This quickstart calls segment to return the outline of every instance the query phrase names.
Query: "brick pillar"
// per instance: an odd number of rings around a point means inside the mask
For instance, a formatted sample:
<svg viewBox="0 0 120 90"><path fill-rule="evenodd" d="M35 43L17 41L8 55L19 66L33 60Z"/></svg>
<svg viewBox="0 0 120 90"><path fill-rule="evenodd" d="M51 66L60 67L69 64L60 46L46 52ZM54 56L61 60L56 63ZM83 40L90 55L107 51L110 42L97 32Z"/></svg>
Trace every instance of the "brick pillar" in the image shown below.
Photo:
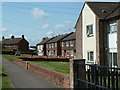
<svg viewBox="0 0 120 90"><path fill-rule="evenodd" d="M75 88L73 89L80 88L86 88L84 83L77 80L79 78L83 80L85 80L85 76L86 70L85 69L85 65L79 65L78 62L81 63L85 64L85 60L83 59L78 59L72 60L71 58L70 63L70 88Z"/></svg>
<svg viewBox="0 0 120 90"><path fill-rule="evenodd" d="M73 67L73 59L70 59L70 88L74 88L74 80Z"/></svg>
<svg viewBox="0 0 120 90"><path fill-rule="evenodd" d="M117 22L117 41L118 53L117 64L120 69L120 18Z"/></svg>

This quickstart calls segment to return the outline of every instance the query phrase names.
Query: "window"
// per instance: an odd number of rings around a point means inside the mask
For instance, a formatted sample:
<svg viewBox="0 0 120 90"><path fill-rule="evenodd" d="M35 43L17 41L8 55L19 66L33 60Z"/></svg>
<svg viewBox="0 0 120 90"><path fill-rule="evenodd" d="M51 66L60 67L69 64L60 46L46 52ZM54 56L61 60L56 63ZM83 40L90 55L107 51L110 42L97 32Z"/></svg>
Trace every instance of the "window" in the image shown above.
<svg viewBox="0 0 120 90"><path fill-rule="evenodd" d="M87 54L87 61L94 61L94 52L92 51L88 51Z"/></svg>
<svg viewBox="0 0 120 90"><path fill-rule="evenodd" d="M49 44L49 48L51 48L51 44Z"/></svg>
<svg viewBox="0 0 120 90"><path fill-rule="evenodd" d="M87 29L86 32L87 37L93 36L93 24L91 25L89 25L85 28Z"/></svg>
<svg viewBox="0 0 120 90"><path fill-rule="evenodd" d="M66 47L69 47L69 41L66 41Z"/></svg>
<svg viewBox="0 0 120 90"><path fill-rule="evenodd" d="M51 46L51 48L54 48L54 43L52 43Z"/></svg>
<svg viewBox="0 0 120 90"><path fill-rule="evenodd" d="M117 53L113 52L115 53L112 52L110 53L109 54L109 66L117 66Z"/></svg>
<svg viewBox="0 0 120 90"><path fill-rule="evenodd" d="M74 56L74 52L75 51L71 50L71 56Z"/></svg>
<svg viewBox="0 0 120 90"><path fill-rule="evenodd" d="M69 50L66 51L66 56L69 56Z"/></svg>
<svg viewBox="0 0 120 90"><path fill-rule="evenodd" d="M70 41L70 46L74 46L74 41Z"/></svg>
<svg viewBox="0 0 120 90"><path fill-rule="evenodd" d="M62 47L64 47L64 42L62 42Z"/></svg>
<svg viewBox="0 0 120 90"><path fill-rule="evenodd" d="M117 31L117 25L116 21L111 21L109 25L109 33L113 33Z"/></svg>
<svg viewBox="0 0 120 90"><path fill-rule="evenodd" d="M64 50L62 50L62 56L64 56Z"/></svg>
<svg viewBox="0 0 120 90"><path fill-rule="evenodd" d="M55 47L57 47L57 43L55 43Z"/></svg>

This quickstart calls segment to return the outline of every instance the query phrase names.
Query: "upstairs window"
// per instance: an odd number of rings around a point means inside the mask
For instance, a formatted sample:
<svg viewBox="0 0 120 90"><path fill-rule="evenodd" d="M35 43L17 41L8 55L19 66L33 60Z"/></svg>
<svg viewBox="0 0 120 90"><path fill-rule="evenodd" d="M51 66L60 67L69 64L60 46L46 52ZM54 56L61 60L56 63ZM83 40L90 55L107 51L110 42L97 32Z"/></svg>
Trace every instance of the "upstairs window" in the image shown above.
<svg viewBox="0 0 120 90"><path fill-rule="evenodd" d="M62 47L64 47L64 42L62 42Z"/></svg>
<svg viewBox="0 0 120 90"><path fill-rule="evenodd" d="M87 54L87 61L93 62L94 60L94 52L92 51L88 51Z"/></svg>
<svg viewBox="0 0 120 90"><path fill-rule="evenodd" d="M87 25L86 30L87 28L86 33L87 37L89 37L93 36L93 24L91 25Z"/></svg>
<svg viewBox="0 0 120 90"><path fill-rule="evenodd" d="M74 41L70 41L70 46L74 46Z"/></svg>
<svg viewBox="0 0 120 90"><path fill-rule="evenodd" d="M111 21L109 25L109 33L113 33L117 31L117 25L116 21Z"/></svg>
<svg viewBox="0 0 120 90"><path fill-rule="evenodd" d="M55 43L55 47L57 47L57 43Z"/></svg>
<svg viewBox="0 0 120 90"><path fill-rule="evenodd" d="M66 47L69 47L69 41L66 41Z"/></svg>

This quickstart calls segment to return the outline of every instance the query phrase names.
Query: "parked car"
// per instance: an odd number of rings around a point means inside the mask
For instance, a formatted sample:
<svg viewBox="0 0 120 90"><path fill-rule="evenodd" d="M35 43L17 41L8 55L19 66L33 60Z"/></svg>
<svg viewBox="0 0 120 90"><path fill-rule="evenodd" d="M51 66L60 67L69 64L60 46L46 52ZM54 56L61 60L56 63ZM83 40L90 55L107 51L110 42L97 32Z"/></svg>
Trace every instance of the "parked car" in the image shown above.
<svg viewBox="0 0 120 90"><path fill-rule="evenodd" d="M20 56L20 52L16 52L15 54L16 56Z"/></svg>

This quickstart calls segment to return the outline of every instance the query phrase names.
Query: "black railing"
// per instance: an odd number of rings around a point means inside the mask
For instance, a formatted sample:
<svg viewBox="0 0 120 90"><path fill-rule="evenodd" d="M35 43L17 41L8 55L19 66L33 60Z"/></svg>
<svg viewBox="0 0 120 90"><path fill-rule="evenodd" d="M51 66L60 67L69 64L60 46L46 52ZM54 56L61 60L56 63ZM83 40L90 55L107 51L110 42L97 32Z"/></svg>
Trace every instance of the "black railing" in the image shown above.
<svg viewBox="0 0 120 90"><path fill-rule="evenodd" d="M78 61L76 62L78 63L74 63L77 65L74 65L74 75L76 75L74 79L75 81L74 80L75 84L75 88L88 88L92 90L93 88L97 90L102 90L100 89L105 90L107 89L110 90L108 89L112 90L116 90L120 89L120 68L114 67L103 66L99 66L95 64L85 64Z"/></svg>

